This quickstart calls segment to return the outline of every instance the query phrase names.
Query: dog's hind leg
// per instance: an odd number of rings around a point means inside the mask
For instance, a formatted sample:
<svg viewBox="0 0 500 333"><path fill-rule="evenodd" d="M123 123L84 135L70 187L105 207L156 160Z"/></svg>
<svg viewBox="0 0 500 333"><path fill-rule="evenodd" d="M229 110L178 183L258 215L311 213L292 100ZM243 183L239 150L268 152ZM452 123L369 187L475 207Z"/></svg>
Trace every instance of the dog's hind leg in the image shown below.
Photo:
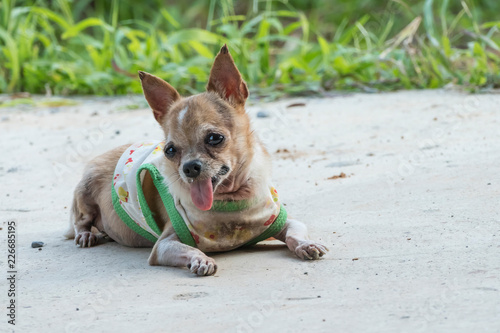
<svg viewBox="0 0 500 333"><path fill-rule="evenodd" d="M91 176L88 172L80 182L75 189L73 203L72 205L71 218L74 230L75 244L80 245L80 247L91 247L97 244L97 237L93 234L91 230L99 216L99 209L92 196L89 186ZM68 231L67 235L72 236Z"/></svg>
<svg viewBox="0 0 500 333"><path fill-rule="evenodd" d="M316 260L323 256L328 250L325 246L313 241L309 240L307 229L306 225L299 221L292 219L288 219L285 226L281 232L273 237L279 240L285 242L290 251L296 254L299 258L309 260Z"/></svg>

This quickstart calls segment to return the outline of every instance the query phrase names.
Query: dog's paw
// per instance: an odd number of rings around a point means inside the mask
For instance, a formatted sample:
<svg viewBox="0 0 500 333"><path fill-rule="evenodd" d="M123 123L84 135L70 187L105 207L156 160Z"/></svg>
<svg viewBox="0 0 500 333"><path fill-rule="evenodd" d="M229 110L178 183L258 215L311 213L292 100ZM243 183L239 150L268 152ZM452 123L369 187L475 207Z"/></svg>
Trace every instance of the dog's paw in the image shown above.
<svg viewBox="0 0 500 333"><path fill-rule="evenodd" d="M214 275L217 270L217 266L214 259L204 255L203 256L199 255L196 255L191 258L191 262L186 266L191 272L200 276L207 276Z"/></svg>
<svg viewBox="0 0 500 333"><path fill-rule="evenodd" d="M330 250L324 246L318 243L312 241L304 240L297 246L295 250L295 254L300 258L306 260L316 260L326 254Z"/></svg>
<svg viewBox="0 0 500 333"><path fill-rule="evenodd" d="M85 232L80 232L76 235L75 240L75 244L80 245L80 247L84 248L85 247L91 247L97 244L97 237L93 233L88 231L83 231Z"/></svg>

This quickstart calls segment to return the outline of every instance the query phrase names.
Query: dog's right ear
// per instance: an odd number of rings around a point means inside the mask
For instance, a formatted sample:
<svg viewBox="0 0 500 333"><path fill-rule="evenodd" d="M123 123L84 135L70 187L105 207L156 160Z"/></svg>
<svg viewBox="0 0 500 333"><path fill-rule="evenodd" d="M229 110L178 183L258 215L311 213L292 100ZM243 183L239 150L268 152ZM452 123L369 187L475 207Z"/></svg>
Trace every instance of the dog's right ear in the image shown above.
<svg viewBox="0 0 500 333"><path fill-rule="evenodd" d="M138 71L145 97L148 103L153 111L155 119L160 123L174 102L180 99L179 93L169 84L163 80L146 72Z"/></svg>

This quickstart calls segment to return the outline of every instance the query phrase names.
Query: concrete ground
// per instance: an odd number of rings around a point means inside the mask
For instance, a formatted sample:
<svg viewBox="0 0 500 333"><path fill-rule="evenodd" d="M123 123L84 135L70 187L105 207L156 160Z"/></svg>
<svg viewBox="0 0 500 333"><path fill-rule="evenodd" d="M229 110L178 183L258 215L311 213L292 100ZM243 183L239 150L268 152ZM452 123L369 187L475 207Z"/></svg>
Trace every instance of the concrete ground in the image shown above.
<svg viewBox="0 0 500 333"><path fill-rule="evenodd" d="M0 254L0 265L7 275L7 222L17 221L17 298L16 326L7 325L8 285L2 282L0 331L37 332L467 332L500 332L500 95L469 95L452 91L437 90L371 94L353 94L321 99L285 100L269 104L255 104L247 107L255 126L274 157L274 180L289 213L309 224L310 236L331 248L324 260L302 262L277 242L214 255L220 269L214 277L193 277L186 269L147 266L149 250L127 248L113 243L82 249L61 237L67 226L72 193L86 161L118 145L146 138L161 138L161 132L140 96L117 98L77 98L78 106L0 107L0 137L2 149L0 161ZM31 248L32 240L46 243L42 249ZM270 115L264 118L257 117L258 112Z"/></svg>

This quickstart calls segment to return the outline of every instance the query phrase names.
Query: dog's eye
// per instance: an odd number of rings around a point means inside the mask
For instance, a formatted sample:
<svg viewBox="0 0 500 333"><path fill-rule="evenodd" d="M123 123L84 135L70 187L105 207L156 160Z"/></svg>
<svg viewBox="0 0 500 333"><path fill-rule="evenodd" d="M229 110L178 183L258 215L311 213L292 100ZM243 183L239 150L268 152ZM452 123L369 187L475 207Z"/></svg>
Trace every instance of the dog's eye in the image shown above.
<svg viewBox="0 0 500 333"><path fill-rule="evenodd" d="M220 144L224 141L224 136L220 134L212 133L210 133L206 138L205 142L208 144L212 146L216 146Z"/></svg>
<svg viewBox="0 0 500 333"><path fill-rule="evenodd" d="M170 145L165 148L165 155L170 158L172 158L175 154L177 151L173 145Z"/></svg>

